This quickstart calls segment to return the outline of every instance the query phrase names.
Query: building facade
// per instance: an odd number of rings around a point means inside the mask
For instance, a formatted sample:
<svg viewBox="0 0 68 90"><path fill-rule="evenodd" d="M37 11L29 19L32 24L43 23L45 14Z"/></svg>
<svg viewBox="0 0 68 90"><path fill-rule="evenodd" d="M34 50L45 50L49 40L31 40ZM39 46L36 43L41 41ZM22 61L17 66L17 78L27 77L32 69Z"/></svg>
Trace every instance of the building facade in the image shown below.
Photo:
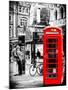
<svg viewBox="0 0 68 90"><path fill-rule="evenodd" d="M29 20L30 11L29 13L30 9L30 4L25 2L21 2L11 1L8 3L10 4L9 9L9 34L10 40L14 39L13 40L16 38L17 39L19 35L21 35L26 32L28 28L28 27L29 22L28 24Z"/></svg>

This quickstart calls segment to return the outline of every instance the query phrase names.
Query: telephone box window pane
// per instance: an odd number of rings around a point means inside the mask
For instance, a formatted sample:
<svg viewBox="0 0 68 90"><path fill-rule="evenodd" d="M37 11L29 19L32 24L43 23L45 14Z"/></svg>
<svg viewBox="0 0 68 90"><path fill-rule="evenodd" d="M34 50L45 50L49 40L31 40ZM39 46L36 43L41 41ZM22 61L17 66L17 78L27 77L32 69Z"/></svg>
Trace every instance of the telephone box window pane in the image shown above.
<svg viewBox="0 0 68 90"><path fill-rule="evenodd" d="M56 48L56 44L48 44L48 48Z"/></svg>
<svg viewBox="0 0 68 90"><path fill-rule="evenodd" d="M53 69L48 69L49 74L50 73L53 73Z"/></svg>
<svg viewBox="0 0 68 90"><path fill-rule="evenodd" d="M48 69L48 74L56 74L57 70L56 72L57 69L55 68L51 68L53 69Z"/></svg>
<svg viewBox="0 0 68 90"><path fill-rule="evenodd" d="M56 63L56 59L48 59L48 62L51 63Z"/></svg>
<svg viewBox="0 0 68 90"><path fill-rule="evenodd" d="M48 64L48 68L56 68L56 64Z"/></svg>
<svg viewBox="0 0 68 90"><path fill-rule="evenodd" d="M48 52L56 52L56 49L48 49Z"/></svg>
<svg viewBox="0 0 68 90"><path fill-rule="evenodd" d="M54 42L58 41L56 40L58 39L48 39L48 41L49 43Z"/></svg>
<svg viewBox="0 0 68 90"><path fill-rule="evenodd" d="M48 77L51 78L55 78L56 76L56 74L49 74Z"/></svg>
<svg viewBox="0 0 68 90"><path fill-rule="evenodd" d="M56 58L56 54L48 54L48 58Z"/></svg>

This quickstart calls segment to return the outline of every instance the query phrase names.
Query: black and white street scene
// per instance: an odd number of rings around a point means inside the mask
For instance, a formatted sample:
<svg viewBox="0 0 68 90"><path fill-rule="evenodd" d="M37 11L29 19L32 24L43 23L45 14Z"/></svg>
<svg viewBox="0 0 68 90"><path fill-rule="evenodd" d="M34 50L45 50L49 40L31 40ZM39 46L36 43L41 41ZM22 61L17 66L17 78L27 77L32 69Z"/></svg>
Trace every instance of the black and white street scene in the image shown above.
<svg viewBox="0 0 68 90"><path fill-rule="evenodd" d="M44 86L43 83L43 29L47 26L58 26L62 28L63 32L63 42L66 43L66 5L64 4L55 4L49 3L51 4L45 3L30 2L20 1L9 1L9 88L13 89L16 88L25 88L40 87ZM64 44L64 55L66 58L66 52L65 45L67 44Z"/></svg>

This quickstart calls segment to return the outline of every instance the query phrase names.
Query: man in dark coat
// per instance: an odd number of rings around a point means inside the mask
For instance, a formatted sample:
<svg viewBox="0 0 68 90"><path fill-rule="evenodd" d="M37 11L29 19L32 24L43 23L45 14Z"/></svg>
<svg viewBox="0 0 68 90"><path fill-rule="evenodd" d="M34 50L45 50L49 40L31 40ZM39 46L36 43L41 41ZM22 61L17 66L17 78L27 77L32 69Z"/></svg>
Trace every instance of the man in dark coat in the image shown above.
<svg viewBox="0 0 68 90"><path fill-rule="evenodd" d="M40 58L41 56L39 49L37 49L37 57Z"/></svg>

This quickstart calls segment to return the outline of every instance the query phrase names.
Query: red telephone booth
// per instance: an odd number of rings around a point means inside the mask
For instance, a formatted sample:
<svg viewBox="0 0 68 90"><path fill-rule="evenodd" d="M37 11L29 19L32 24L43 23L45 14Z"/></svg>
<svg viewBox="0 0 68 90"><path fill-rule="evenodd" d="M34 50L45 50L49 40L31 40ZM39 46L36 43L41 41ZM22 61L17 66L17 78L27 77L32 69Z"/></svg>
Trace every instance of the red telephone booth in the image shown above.
<svg viewBox="0 0 68 90"><path fill-rule="evenodd" d="M59 28L53 27L49 27L44 29L43 44L43 51L44 49L43 53L44 57L43 66L43 83L46 85L52 85L61 84L62 83L63 75L63 64L62 66L63 62L63 59L62 61L63 57L63 39L62 30Z"/></svg>

